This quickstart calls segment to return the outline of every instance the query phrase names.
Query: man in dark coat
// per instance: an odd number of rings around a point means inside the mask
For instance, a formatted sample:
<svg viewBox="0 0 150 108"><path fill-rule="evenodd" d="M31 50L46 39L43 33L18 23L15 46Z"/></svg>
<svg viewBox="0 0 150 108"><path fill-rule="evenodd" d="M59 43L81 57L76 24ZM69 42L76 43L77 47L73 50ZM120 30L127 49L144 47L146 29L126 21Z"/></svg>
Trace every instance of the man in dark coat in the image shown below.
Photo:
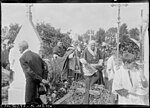
<svg viewBox="0 0 150 108"><path fill-rule="evenodd" d="M28 43L26 41L22 41L19 45L19 50L22 54L22 55L20 59L21 66L25 75L26 79L26 85L25 96L25 100L26 104L31 104L35 103L35 102L38 97L38 88L40 83L47 84L48 84L47 77L47 73L44 73L44 65L43 61L38 54L37 54L33 52L28 49Z"/></svg>

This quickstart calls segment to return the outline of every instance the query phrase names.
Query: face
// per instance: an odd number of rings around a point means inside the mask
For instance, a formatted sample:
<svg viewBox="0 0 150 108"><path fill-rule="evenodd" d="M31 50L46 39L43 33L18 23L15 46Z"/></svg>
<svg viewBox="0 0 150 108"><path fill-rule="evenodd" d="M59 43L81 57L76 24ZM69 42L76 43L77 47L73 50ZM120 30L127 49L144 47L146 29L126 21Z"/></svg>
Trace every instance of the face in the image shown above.
<svg viewBox="0 0 150 108"><path fill-rule="evenodd" d="M96 47L95 43L91 43L90 45L92 50L95 50L95 45Z"/></svg>
<svg viewBox="0 0 150 108"><path fill-rule="evenodd" d="M19 49L20 53L23 53L24 50L22 46L20 45L19 44Z"/></svg>
<svg viewBox="0 0 150 108"><path fill-rule="evenodd" d="M134 57L136 57L132 54L127 52L122 54L124 55L122 57L125 67L129 69L133 68L134 61Z"/></svg>

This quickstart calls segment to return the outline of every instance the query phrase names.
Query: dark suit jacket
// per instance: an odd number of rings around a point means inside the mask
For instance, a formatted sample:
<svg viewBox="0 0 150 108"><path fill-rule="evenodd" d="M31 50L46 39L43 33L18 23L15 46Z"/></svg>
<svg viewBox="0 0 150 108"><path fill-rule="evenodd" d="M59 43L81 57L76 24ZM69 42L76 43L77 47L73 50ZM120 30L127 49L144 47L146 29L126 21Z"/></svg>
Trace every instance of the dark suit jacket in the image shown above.
<svg viewBox="0 0 150 108"><path fill-rule="evenodd" d="M28 51L24 53L20 59L20 62L23 70L25 74L26 80L26 86L25 101L26 103L30 103L32 102L38 97L38 93L37 89L39 84L42 80L43 78L46 79L47 75L47 73L44 73L44 62L40 57L39 55L31 51Z"/></svg>

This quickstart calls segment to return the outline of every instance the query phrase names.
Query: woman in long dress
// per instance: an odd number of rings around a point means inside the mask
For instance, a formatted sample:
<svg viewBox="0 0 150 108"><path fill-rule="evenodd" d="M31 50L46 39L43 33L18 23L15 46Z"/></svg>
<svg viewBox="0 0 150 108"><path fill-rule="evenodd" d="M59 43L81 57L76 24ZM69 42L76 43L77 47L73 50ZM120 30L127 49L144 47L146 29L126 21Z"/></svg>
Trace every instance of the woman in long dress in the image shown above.
<svg viewBox="0 0 150 108"><path fill-rule="evenodd" d="M14 72L13 80L9 87L8 92L8 104L25 104L25 84L26 80L25 82L25 77L20 64L19 60L20 56L21 56L19 51L17 47L13 47L10 51L9 58L10 63L10 67Z"/></svg>

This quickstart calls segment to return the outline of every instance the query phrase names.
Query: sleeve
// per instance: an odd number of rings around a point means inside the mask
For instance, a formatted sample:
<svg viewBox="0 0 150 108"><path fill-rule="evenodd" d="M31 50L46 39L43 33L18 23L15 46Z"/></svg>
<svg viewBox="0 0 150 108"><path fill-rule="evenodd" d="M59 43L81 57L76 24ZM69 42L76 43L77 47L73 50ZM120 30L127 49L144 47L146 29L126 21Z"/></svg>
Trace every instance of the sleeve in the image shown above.
<svg viewBox="0 0 150 108"><path fill-rule="evenodd" d="M115 93L116 93L116 89L117 90L123 89L122 84L122 79L121 70L119 69L120 70L116 71L113 82L112 87L112 92Z"/></svg>
<svg viewBox="0 0 150 108"><path fill-rule="evenodd" d="M15 59L14 58L15 55L13 53L13 49L11 49L9 54L9 58L10 68L14 63Z"/></svg>
<svg viewBox="0 0 150 108"><path fill-rule="evenodd" d="M72 53L69 55L69 59L73 58L74 57L74 53Z"/></svg>
<svg viewBox="0 0 150 108"><path fill-rule="evenodd" d="M86 61L87 59L86 49L85 49L82 54L81 57L82 59L83 57Z"/></svg>
<svg viewBox="0 0 150 108"><path fill-rule="evenodd" d="M106 71L108 75L109 75L111 71L111 67L112 65L111 64L111 60L110 59L112 58L109 58L107 62L107 66Z"/></svg>
<svg viewBox="0 0 150 108"><path fill-rule="evenodd" d="M143 70L139 70L137 72L137 78L138 82L137 82L139 86L139 87L143 88L147 88L148 86L148 82L145 76L144 75L143 77L139 74L141 73L139 72ZM144 77L144 80L143 82L143 78Z"/></svg>
<svg viewBox="0 0 150 108"><path fill-rule="evenodd" d="M58 48L56 47L55 46L53 50L53 54L59 55L58 54Z"/></svg>
<svg viewBox="0 0 150 108"><path fill-rule="evenodd" d="M48 74L48 63L45 63L47 62L41 59L42 63L43 75L43 79L47 80Z"/></svg>
<svg viewBox="0 0 150 108"><path fill-rule="evenodd" d="M20 58L20 63L22 68L25 73L29 74L31 78L32 78L38 82L40 83L42 81L42 77L41 77L31 69L30 65L31 61L25 60L22 58Z"/></svg>
<svg viewBox="0 0 150 108"><path fill-rule="evenodd" d="M99 59L103 59L103 55L101 54L103 54L98 48Z"/></svg>

